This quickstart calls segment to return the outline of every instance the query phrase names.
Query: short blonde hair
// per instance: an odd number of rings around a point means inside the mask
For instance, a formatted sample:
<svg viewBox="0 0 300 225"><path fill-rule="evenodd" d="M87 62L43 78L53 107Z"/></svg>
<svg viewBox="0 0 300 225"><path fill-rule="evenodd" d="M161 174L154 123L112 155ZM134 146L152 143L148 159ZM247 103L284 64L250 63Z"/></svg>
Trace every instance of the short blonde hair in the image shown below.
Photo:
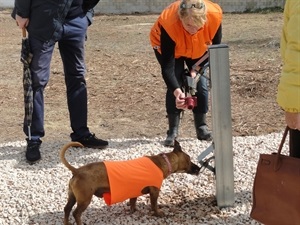
<svg viewBox="0 0 300 225"><path fill-rule="evenodd" d="M179 18L183 21L190 18L194 21L195 25L199 27L203 27L206 22L206 18L207 8L203 0L181 0L180 6L178 12Z"/></svg>

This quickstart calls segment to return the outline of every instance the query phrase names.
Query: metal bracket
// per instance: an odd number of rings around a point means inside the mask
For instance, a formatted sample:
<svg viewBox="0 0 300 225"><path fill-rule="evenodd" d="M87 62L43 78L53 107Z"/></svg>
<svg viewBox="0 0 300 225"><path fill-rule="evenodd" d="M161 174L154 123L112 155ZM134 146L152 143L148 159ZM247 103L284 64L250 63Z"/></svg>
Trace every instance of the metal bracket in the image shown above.
<svg viewBox="0 0 300 225"><path fill-rule="evenodd" d="M215 174L215 168L213 166L209 165L209 162L213 160L214 160L214 158L216 157L212 156L208 158L206 158L209 154L213 153L214 149L214 143L211 144L211 145L198 156L198 160L201 166L201 168L199 169L206 168L208 169Z"/></svg>

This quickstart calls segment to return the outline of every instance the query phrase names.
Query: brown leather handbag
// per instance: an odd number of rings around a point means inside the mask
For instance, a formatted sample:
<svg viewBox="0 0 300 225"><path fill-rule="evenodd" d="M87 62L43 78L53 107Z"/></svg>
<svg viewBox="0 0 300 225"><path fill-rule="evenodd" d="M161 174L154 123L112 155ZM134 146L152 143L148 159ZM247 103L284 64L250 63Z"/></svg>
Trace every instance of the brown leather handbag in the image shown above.
<svg viewBox="0 0 300 225"><path fill-rule="evenodd" d="M253 203L250 217L261 223L268 225L300 225L300 158L296 158L280 154L290 128L286 127L277 153L267 154L260 154L253 186Z"/></svg>

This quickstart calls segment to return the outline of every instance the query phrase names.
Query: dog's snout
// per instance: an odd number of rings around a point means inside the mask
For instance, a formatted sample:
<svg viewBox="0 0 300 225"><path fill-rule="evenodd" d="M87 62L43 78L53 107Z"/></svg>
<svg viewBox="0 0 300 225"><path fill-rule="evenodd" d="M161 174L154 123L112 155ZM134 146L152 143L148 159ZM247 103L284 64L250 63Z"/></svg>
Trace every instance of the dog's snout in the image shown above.
<svg viewBox="0 0 300 225"><path fill-rule="evenodd" d="M200 167L193 163L192 162L191 169L191 174L194 175L198 175L200 171Z"/></svg>

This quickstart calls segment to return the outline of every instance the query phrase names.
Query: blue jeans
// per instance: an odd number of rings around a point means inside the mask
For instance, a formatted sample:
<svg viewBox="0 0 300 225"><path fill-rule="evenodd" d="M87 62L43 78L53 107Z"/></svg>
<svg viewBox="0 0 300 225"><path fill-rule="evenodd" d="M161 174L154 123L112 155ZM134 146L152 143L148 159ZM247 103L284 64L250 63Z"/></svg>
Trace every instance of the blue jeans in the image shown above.
<svg viewBox="0 0 300 225"><path fill-rule="evenodd" d="M30 67L33 85L33 110L31 131L31 135L33 140L41 138L45 135L44 124L44 90L49 80L50 74L50 65L54 48L57 41L59 50L62 59L64 71L68 107L70 118L70 122L72 130L71 137L72 140L77 140L89 134L89 129L87 126L87 94L85 76L84 48L86 32L88 25L88 20L84 15L65 22L61 30L58 40L43 42L35 38L29 37L30 46L33 57ZM23 129L25 134L28 136L27 123L25 118Z"/></svg>

